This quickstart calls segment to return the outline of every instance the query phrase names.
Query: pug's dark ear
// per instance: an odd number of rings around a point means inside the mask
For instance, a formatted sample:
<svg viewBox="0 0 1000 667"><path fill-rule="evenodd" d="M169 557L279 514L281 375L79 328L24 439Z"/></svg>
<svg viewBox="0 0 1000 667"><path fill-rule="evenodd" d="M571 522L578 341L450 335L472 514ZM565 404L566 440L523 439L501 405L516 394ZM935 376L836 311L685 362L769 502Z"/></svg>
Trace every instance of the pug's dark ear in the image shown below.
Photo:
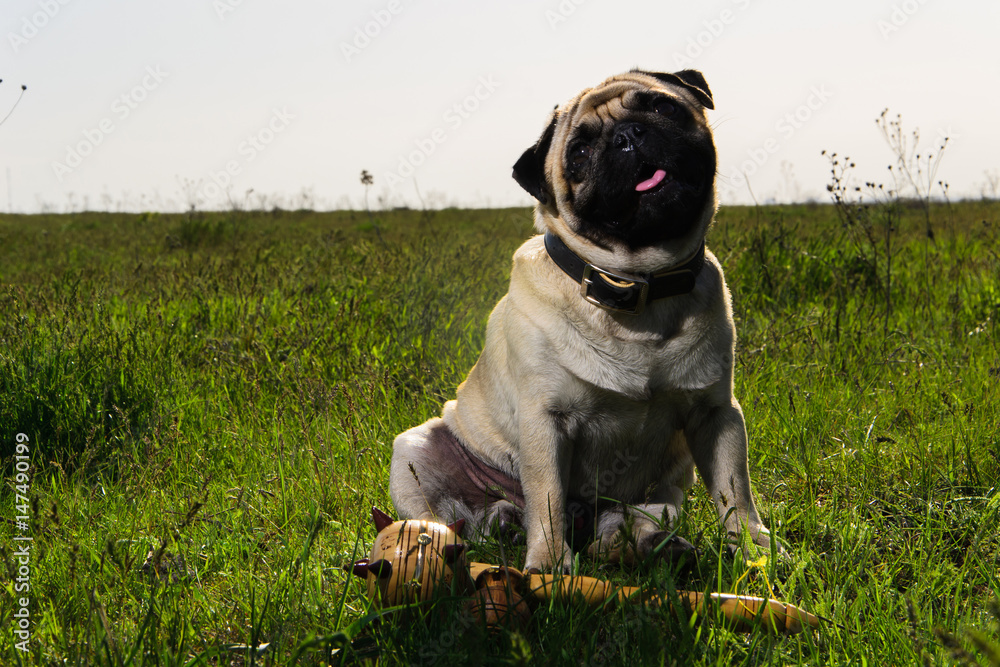
<svg viewBox="0 0 1000 667"><path fill-rule="evenodd" d="M549 193L546 185L545 162L552 140L558 119L557 113L553 112L550 121L535 145L525 151L514 165L512 176L517 183L542 204L547 204L549 200Z"/></svg>
<svg viewBox="0 0 1000 667"><path fill-rule="evenodd" d="M706 109L714 109L712 94L704 77L699 70L686 69L673 73L664 73L648 72L640 70L632 70L634 71L652 76L666 83L680 85L689 90Z"/></svg>

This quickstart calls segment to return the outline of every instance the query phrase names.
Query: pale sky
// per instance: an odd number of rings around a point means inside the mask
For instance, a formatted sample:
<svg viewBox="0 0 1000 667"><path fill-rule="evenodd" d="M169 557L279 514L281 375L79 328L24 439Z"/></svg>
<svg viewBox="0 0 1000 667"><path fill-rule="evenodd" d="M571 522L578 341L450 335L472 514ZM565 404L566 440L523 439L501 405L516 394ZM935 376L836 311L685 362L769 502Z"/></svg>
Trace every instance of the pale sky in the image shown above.
<svg viewBox="0 0 1000 667"><path fill-rule="evenodd" d="M942 136L951 137L937 176L950 184L951 197L977 196L1000 171L1000 132L996 129L1000 74L1000 3L993 1L898 0L819 2L780 0L714 0L709 2L390 0L343 2L312 0L175 0L155 3L119 0L3 0L0 23L0 119L15 104L23 84L29 88L0 131L0 211L157 209L226 208L230 203L323 209L365 206L360 170L372 173L371 206L422 205L475 207L531 204L510 176L512 163L538 137L550 108L612 74L637 66L651 70L701 69L713 92L716 110L710 113L719 154L720 186L723 203L751 202L747 181L759 201L826 200L829 166L822 149L848 155L858 164L858 179L887 181L891 155L874 123L883 108L901 114L905 129L921 129L921 152L933 152Z"/></svg>

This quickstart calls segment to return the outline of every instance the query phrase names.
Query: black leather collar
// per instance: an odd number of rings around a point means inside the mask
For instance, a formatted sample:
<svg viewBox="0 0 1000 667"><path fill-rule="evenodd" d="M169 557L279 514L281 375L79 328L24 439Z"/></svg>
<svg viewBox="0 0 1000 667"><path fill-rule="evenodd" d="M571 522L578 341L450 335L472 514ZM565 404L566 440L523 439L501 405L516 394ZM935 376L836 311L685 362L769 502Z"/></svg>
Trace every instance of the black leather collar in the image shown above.
<svg viewBox="0 0 1000 667"><path fill-rule="evenodd" d="M691 293L704 263L705 246L704 242L692 257L680 265L658 273L637 275L596 267L577 255L556 235L546 231L544 238L545 248L556 265L581 286L581 296L592 304L610 311L637 315L641 313L649 302L668 297Z"/></svg>

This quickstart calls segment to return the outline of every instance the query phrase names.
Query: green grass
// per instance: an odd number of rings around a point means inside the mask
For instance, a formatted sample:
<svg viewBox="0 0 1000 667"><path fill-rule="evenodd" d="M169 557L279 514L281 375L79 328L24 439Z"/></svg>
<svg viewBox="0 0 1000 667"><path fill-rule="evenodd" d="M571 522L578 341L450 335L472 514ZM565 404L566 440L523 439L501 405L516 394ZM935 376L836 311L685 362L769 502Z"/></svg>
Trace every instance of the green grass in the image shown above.
<svg viewBox="0 0 1000 667"><path fill-rule="evenodd" d="M764 519L789 547L790 560L755 568L727 554L710 499L696 485L680 532L700 548L697 564L681 574L659 564L624 572L581 559L579 571L633 585L766 594L769 581L778 596L830 619L821 631L790 637L743 635L662 609L542 606L525 632L487 635L447 598L430 618L370 621L363 587L340 568L368 551L375 532L366 517L372 504L391 510L386 485L393 436L437 413L475 361L483 341L487 314L506 288L512 251L532 233L528 210L379 213L377 225L360 213L252 212L182 215L99 214L0 216L0 550L6 572L0 583L0 664L288 664L326 664L331 648L350 661L378 655L380 664L947 664L975 659L989 665L1000 627L990 605L1000 594L1000 392L1000 255L1000 204L971 201L935 209L936 239L925 238L923 212L903 207L887 258L883 236L841 224L832 206L725 208L708 240L727 271L739 333L735 388L750 430L752 476ZM31 638L27 655L14 649L15 513L15 433L30 437ZM498 543L474 544L472 559L499 563ZM520 566L523 550L508 544L503 555ZM232 646L268 643L259 657Z"/></svg>

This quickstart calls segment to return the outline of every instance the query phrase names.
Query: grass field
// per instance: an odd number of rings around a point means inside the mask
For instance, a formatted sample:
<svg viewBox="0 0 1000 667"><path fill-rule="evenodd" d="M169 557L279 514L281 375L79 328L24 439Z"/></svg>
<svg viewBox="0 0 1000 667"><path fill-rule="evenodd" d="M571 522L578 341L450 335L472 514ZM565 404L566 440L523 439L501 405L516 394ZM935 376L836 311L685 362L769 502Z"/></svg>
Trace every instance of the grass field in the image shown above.
<svg viewBox="0 0 1000 667"><path fill-rule="evenodd" d="M764 520L789 547L789 561L753 565L727 554L711 502L699 485L691 491L681 535L699 547L697 564L682 574L657 563L630 572L580 560L580 572L634 585L776 595L830 619L821 631L788 637L734 634L717 621L628 606L593 611L567 604L536 609L528 631L487 636L449 599L427 621L369 619L364 589L340 568L366 552L376 532L367 519L372 504L391 511L386 484L393 435L436 414L478 357L490 309L506 288L512 251L532 233L528 210L356 213L239 212L180 215L81 214L0 217L0 550L5 568L0 607L0 664L327 664L332 649L347 662L377 657L379 664L869 664L1000 664L1000 613L990 608L1000 593L1000 330L1000 203L967 202L933 208L934 240L927 239L923 211L905 206L891 210L896 230L843 224L832 206L724 208L708 238L732 289L738 332L736 391L748 421L752 478ZM27 597L31 636L20 652L16 632L21 597ZM500 562L497 542L473 545L474 560ZM32 536L30 558L18 557L19 536ZM524 550L507 544L503 555L520 566Z"/></svg>

